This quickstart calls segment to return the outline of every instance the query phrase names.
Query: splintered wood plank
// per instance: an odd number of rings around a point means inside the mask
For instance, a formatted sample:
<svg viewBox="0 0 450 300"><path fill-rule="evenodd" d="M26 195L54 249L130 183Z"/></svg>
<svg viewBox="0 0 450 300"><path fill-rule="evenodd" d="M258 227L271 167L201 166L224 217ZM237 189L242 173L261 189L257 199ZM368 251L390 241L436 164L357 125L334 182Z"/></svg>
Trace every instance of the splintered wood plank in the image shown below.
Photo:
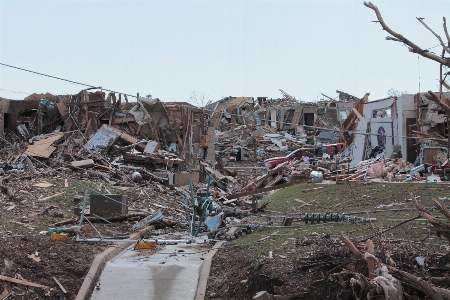
<svg viewBox="0 0 450 300"><path fill-rule="evenodd" d="M49 289L49 287L44 285L37 284L35 283L17 279L1 275L0 276L0 280L8 281L11 282L23 285L40 288L47 290Z"/></svg>
<svg viewBox="0 0 450 300"><path fill-rule="evenodd" d="M352 108L352 110L356 115L359 120L362 120L363 118L363 117L356 108Z"/></svg>

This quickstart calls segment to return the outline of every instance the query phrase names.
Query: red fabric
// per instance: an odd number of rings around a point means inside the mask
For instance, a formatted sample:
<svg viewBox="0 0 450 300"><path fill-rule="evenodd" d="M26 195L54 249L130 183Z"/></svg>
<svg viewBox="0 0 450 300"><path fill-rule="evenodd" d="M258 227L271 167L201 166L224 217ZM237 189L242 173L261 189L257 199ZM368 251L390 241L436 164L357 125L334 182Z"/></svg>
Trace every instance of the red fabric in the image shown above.
<svg viewBox="0 0 450 300"><path fill-rule="evenodd" d="M448 164L442 166L436 165L438 164L434 164L429 168L429 172L431 172L436 169L449 169L450 167L450 165Z"/></svg>

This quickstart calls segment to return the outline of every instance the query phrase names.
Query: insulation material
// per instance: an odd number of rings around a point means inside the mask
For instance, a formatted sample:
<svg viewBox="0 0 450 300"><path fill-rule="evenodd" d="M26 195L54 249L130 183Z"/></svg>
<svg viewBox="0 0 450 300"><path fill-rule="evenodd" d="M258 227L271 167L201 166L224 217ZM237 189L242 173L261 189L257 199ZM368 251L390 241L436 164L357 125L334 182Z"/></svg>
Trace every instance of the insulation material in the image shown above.
<svg viewBox="0 0 450 300"><path fill-rule="evenodd" d="M383 162L379 162L369 166L367 170L367 175L370 176L377 178L381 178L384 172L384 164Z"/></svg>

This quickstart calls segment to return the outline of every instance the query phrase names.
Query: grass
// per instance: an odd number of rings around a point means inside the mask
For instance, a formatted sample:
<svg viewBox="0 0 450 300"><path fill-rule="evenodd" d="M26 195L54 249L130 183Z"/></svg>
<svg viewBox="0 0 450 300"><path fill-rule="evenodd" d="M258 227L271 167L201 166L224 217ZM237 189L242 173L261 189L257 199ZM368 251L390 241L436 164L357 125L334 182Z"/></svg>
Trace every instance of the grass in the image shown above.
<svg viewBox="0 0 450 300"><path fill-rule="evenodd" d="M304 183L285 188L266 196L261 200L269 202L265 212L260 215L246 218L250 222L269 222L273 225L280 225L285 216L290 216L294 218L293 226L298 228L265 228L257 229L254 233L231 242L229 246L254 246L247 257L251 262L255 262L264 257L271 251L276 255L286 255L288 259L296 256L293 252L295 248L299 251L302 247L293 247L296 242L306 238L314 238L326 236L337 237L342 233L346 234L352 239L363 240L377 232L391 228L404 220L419 216L411 200L413 195L417 197L424 207L434 207L432 199L450 196L449 184L397 183L383 183L361 184L356 183L333 185L321 185L310 183ZM430 225L424 218L420 218L402 225L383 234L385 238L402 239L446 244L446 240L440 240L434 233L429 230ZM336 223L306 224L299 219L306 213L346 213L370 211L378 210L379 211L353 215L358 217L369 218L377 218L375 222L357 223ZM432 214L440 218L445 219L439 212L433 210ZM255 243L260 239L268 236L271 238ZM393 211L389 209L409 209L411 210ZM378 238L374 237L374 242Z"/></svg>

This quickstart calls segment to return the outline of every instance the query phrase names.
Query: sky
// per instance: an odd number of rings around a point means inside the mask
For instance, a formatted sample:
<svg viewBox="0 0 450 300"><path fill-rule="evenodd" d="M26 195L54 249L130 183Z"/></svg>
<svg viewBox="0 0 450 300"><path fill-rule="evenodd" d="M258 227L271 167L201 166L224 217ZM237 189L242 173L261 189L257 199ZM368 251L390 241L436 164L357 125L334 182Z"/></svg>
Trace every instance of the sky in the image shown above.
<svg viewBox="0 0 450 300"><path fill-rule="evenodd" d="M351 0L277 1L131 1L40 1L0 0L0 63L6 64L86 84L133 95L150 95L163 101L184 101L199 105L229 96L281 98L280 88L301 101L316 101L322 98L322 93L332 98L337 96L336 89L358 97L370 92L369 100L386 98L391 88L412 94L429 90L439 91L439 64L410 52L402 43L384 40L387 34L376 21L375 12L364 6L362 1ZM450 18L450 1L373 0L389 27L422 47L439 54L442 50L437 39L417 21L415 17L423 17L427 24L445 39L442 24L442 16ZM75 94L86 87L29 73L0 65L0 98L21 99L32 93Z"/></svg>

